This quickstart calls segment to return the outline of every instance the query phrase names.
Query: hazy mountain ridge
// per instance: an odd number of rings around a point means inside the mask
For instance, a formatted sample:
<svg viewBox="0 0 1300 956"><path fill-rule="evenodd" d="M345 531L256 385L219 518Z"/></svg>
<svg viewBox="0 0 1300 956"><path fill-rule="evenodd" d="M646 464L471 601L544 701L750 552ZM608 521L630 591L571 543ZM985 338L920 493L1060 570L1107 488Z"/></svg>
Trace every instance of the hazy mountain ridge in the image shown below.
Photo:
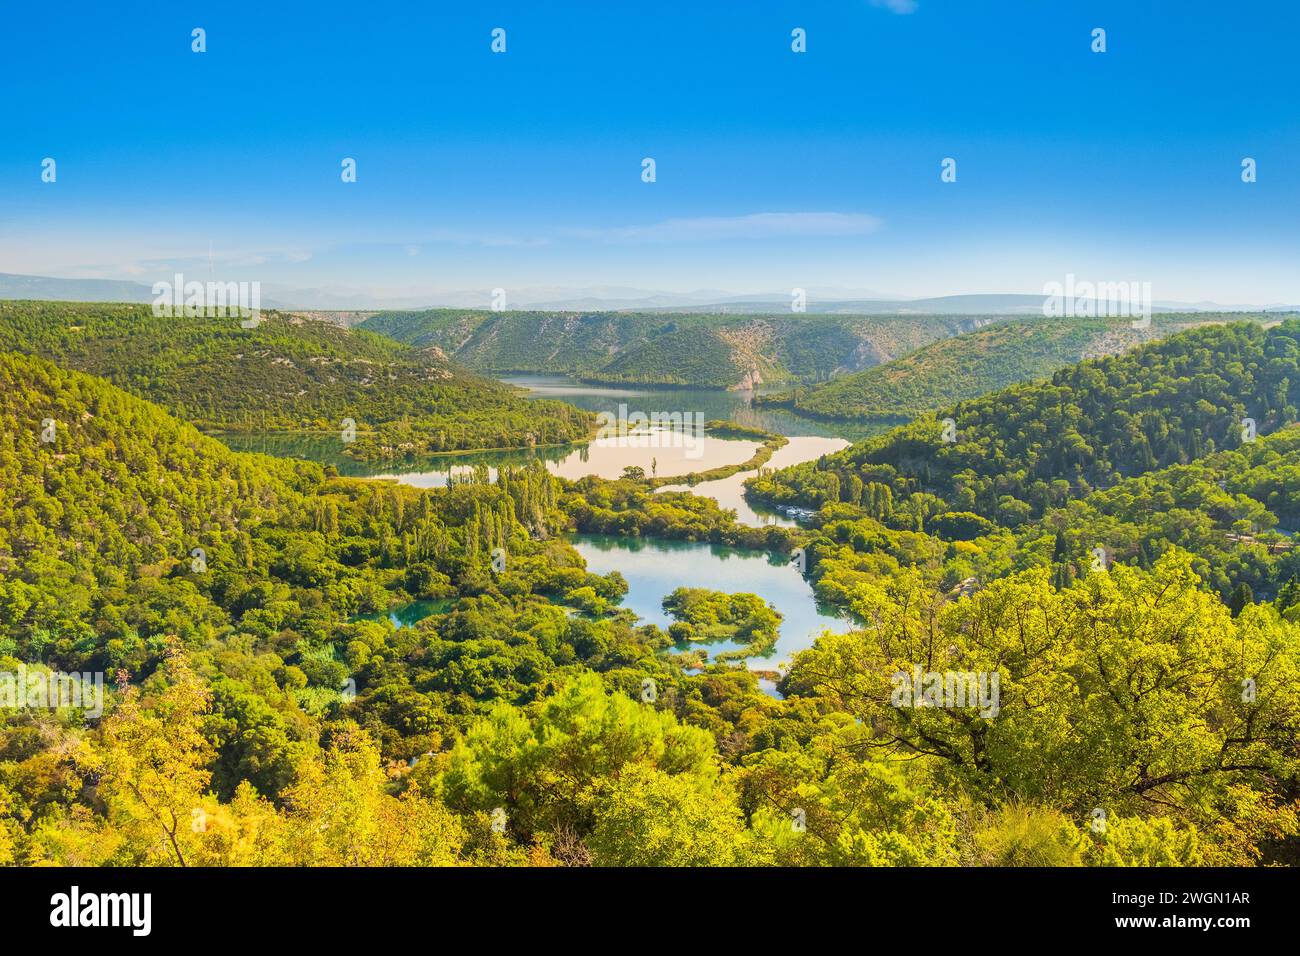
<svg viewBox="0 0 1300 956"><path fill-rule="evenodd" d="M382 313L362 323L362 327L417 347L435 345L469 368L488 373L524 372L571 375L597 381L649 383L716 388L735 388L789 381L818 381L878 364L939 339L956 335L999 320L998 316L846 316L783 314L729 316L711 313L549 312L490 312L451 310Z"/></svg>
<svg viewBox="0 0 1300 956"><path fill-rule="evenodd" d="M740 293L704 289L686 293L609 286L581 288L541 287L508 290L506 311L520 311L768 313L789 311L792 292ZM807 313L973 315L987 313L1029 315L1042 314L1043 294L984 293L921 297L898 296L850 289L807 290ZM295 288L263 281L263 304L266 308L339 314L362 312L449 309L487 310L491 305L492 289L475 289L428 292L379 293L362 289ZM152 283L131 280L49 277L0 273L0 299L137 303L153 301ZM1152 306L1160 311L1300 311L1300 304L1189 302L1157 299ZM208 281L205 270L190 279ZM171 281L171 272L154 278Z"/></svg>

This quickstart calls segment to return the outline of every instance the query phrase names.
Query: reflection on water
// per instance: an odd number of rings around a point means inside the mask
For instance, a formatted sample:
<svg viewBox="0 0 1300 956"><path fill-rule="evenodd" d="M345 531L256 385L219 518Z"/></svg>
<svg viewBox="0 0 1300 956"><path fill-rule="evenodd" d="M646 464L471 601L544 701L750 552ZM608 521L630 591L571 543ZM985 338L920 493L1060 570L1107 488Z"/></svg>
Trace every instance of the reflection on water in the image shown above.
<svg viewBox="0 0 1300 956"><path fill-rule="evenodd" d="M416 487L445 487L453 475L469 474L476 465L487 465L494 478L497 465L521 466L537 458L553 473L570 480L592 475L618 479L627 467L641 468L649 476L676 476L744 462L760 447L754 440L686 436L657 429L642 437L627 436L575 446L437 455L408 462L362 463L345 455L338 435L228 434L219 437L232 448L284 457L297 457L332 465L344 476L391 478ZM794 437L764 467L779 468L811 460L846 446L849 440L882 431L884 426L815 423L780 410L751 407L748 394L706 390L590 385L557 376L518 376L503 380L528 389L531 396L561 399L588 410L618 417L620 404L644 415L681 413L684 418L700 414L705 420L724 419ZM754 473L746 472L693 486L673 485L660 490L685 490L716 499L722 507L735 509L742 524L793 526L792 519L750 504L743 495L743 481Z"/></svg>
<svg viewBox="0 0 1300 956"><path fill-rule="evenodd" d="M314 435L262 433L231 433L217 436L224 443L236 451L254 452L280 457L296 457L336 467L340 474L349 477L372 477L382 474L417 474L433 470L444 472L468 472L477 464L495 465L508 463L522 466L536 457L548 463L560 460L574 453L574 448L570 446L524 450L470 452L430 457L409 462L364 463L343 454L344 446L337 433Z"/></svg>
<svg viewBox="0 0 1300 956"><path fill-rule="evenodd" d="M611 406L602 399L610 398L619 401L655 394L655 390L632 386L587 384L561 376L521 376L506 376L499 380L528 390L531 397L561 400L580 407L595 411L603 411Z"/></svg>
<svg viewBox="0 0 1300 956"><path fill-rule="evenodd" d="M740 464L752 457L760 446L757 441L728 439L667 429L653 428L643 432L599 438L552 465L550 470L561 477L573 480L589 475L596 475L606 478L619 478L627 467L641 468L647 476L683 475L723 466Z"/></svg>
<svg viewBox="0 0 1300 956"><path fill-rule="evenodd" d="M629 592L621 605L634 611L645 623L654 623L666 630L673 620L662 609L663 598L681 586L704 587L729 593L746 592L758 594L783 615L778 642L768 656L747 658L749 668L769 671L785 665L793 652L809 647L823 630L845 634L854 624L835 609L817 602L809 582L781 555L703 543L597 535L572 535L569 541L586 561L590 571L602 574L617 570L628 580ZM690 645L708 650L710 655L737 647L732 641Z"/></svg>
<svg viewBox="0 0 1300 956"><path fill-rule="evenodd" d="M681 475L744 462L753 456L761 443L751 440L698 436L665 429L651 429L646 432L594 440L584 445L524 450L479 452L434 456L407 462L361 463L342 454L343 445L336 436L271 435L221 435L222 440L235 450L304 458L335 466L343 476L389 478L418 487L446 487L451 476L471 473L475 465L486 464L494 480L496 467L503 464L523 465L534 459L541 459L552 473L572 481L590 475L613 479L621 477L626 467L640 467L648 477Z"/></svg>
<svg viewBox="0 0 1300 956"><path fill-rule="evenodd" d="M775 525L789 527L796 527L797 521L757 504L751 504L744 494L744 481L753 475L752 471L738 473L727 478L699 483L692 487L684 484L664 485L658 491L691 491L695 494L715 498L721 507L735 509L739 522L752 526ZM777 450L764 468L777 469L812 460L847 447L850 443L843 438L793 437L788 440L788 444Z"/></svg>
<svg viewBox="0 0 1300 956"><path fill-rule="evenodd" d="M397 628L410 627L427 617L436 614L444 614L450 609L452 602L446 599L437 600L417 600L406 603L382 612L359 614L353 617L352 620L367 620L376 621L387 619Z"/></svg>
<svg viewBox="0 0 1300 956"><path fill-rule="evenodd" d="M700 411L708 419L730 420L742 425L788 436L810 436L840 438L857 441L888 429L884 424L824 422L807 419L778 408L752 406L750 402L753 393L634 385L623 386L585 383L562 376L519 375L502 378L504 382L528 389L532 397L559 399L590 411L616 413L620 401L643 411L664 410Z"/></svg>

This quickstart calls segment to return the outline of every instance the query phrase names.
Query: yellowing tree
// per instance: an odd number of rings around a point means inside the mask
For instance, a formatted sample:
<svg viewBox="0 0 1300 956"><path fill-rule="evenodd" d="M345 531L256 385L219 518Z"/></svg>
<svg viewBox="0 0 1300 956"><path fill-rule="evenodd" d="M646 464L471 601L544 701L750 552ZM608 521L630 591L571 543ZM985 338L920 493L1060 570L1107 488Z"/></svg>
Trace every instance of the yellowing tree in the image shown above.
<svg viewBox="0 0 1300 956"><path fill-rule="evenodd" d="M136 687L126 687L115 710L104 720L99 746L87 767L98 776L97 790L107 805L107 820L126 842L121 851L133 863L189 866L201 830L194 824L203 808L213 750L201 732L201 721L209 706L209 693L174 644L153 684L162 686L147 697Z"/></svg>
<svg viewBox="0 0 1300 956"><path fill-rule="evenodd" d="M870 755L869 736L862 728L839 718L802 749L766 750L747 759L741 775L742 804L751 811L754 834L779 865L887 866L951 865L957 862L955 819L925 772L903 761Z"/></svg>
<svg viewBox="0 0 1300 956"><path fill-rule="evenodd" d="M584 673L527 712L503 703L474 725L453 750L443 782L449 805L459 810L504 811L510 831L527 842L544 831L555 832L571 830L583 837L593 829L597 802L611 784L638 765L648 765L668 775L690 775L701 787L714 781L717 775L714 740L707 731L681 724L670 714L617 692L606 692L598 675Z"/></svg>
<svg viewBox="0 0 1300 956"><path fill-rule="evenodd" d="M733 792L728 788L687 775L671 775L646 764L635 764L618 777L598 788L595 804L595 826L587 841L593 864L603 866L730 866L747 861L744 853L749 839Z"/></svg>
<svg viewBox="0 0 1300 956"><path fill-rule="evenodd" d="M354 727L337 728L323 757L303 760L296 782L286 791L288 840L291 861L296 865L357 866L455 865L464 839L464 828L443 805L423 797L415 787L396 797L387 791L388 781L380 763L378 748L367 734Z"/></svg>

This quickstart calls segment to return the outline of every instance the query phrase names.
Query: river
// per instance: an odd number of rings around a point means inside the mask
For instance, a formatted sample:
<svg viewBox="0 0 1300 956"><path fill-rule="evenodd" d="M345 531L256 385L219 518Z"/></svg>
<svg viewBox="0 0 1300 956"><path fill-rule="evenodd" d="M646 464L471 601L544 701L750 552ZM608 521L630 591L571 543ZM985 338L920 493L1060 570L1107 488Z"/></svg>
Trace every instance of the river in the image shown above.
<svg viewBox="0 0 1300 956"><path fill-rule="evenodd" d="M784 668L793 652L809 647L821 632L845 633L855 626L847 616L817 601L810 584L783 556L704 543L597 535L575 535L568 538L592 572L604 574L617 569L627 581L630 589L622 604L648 623L653 623L666 630L673 620L662 609L663 598L680 586L693 586L728 592L756 593L783 615L777 644L767 656L747 658L746 663L753 670L768 671ZM689 646L708 650L711 655L737 647L730 641ZM772 681L764 681L764 689L772 692Z"/></svg>
<svg viewBox="0 0 1300 956"><path fill-rule="evenodd" d="M531 397L557 399L591 411L616 413L619 403L626 403L631 410L652 411L698 411L707 419L730 420L742 425L788 436L810 436L857 441L883 431L886 426L874 423L840 422L821 422L799 416L781 408L752 405L751 400L753 393L729 391L651 386L590 384L562 376L519 375L503 377L502 381L527 389Z"/></svg>
<svg viewBox="0 0 1300 956"><path fill-rule="evenodd" d="M629 592L623 603L643 620L666 628L672 622L662 610L662 599L679 586L702 586L721 591L757 593L783 615L778 642L768 655L747 659L749 668L765 672L782 668L793 652L808 647L821 631L845 632L853 625L834 609L818 604L808 581L780 556L702 543L577 534L570 539L595 573L617 570L628 580ZM481 465L521 464L540 458L554 474L570 479L591 475L617 479L629 464L665 477L746 461L759 445L754 440L667 435L647 436L646 441L593 442L582 446L438 456L400 467L361 463L344 456L337 437L266 435L223 435L222 440L236 449L304 458L336 466L342 475L389 478L418 487L445 487L451 476ZM592 385L554 376L529 376L504 379L529 390L529 396L559 399L595 412L654 415L680 413L689 421L726 419L788 436L788 444L776 451L765 467L784 468L834 452L876 429L811 422L778 409L753 408L744 394L713 391ZM659 491L688 490L736 510L740 523L794 525L795 521L746 501L742 484L752 470L714 481L664 486ZM446 609L437 602L418 602L382 613L400 627ZM712 654L735 647L727 641L702 646ZM763 689L774 694L773 681L763 678Z"/></svg>
<svg viewBox="0 0 1300 956"><path fill-rule="evenodd" d="M522 464L540 458L552 473L571 480L590 475L613 479L620 477L627 466L641 467L647 475L676 476L747 461L759 446L757 441L654 429L644 434L563 447L441 455L403 464L359 462L343 454L343 444L333 435L223 434L222 440L236 450L307 459L334 466L346 476L388 478L417 487L445 487L453 475L467 473L476 465ZM811 422L778 409L753 408L747 394L704 390L590 385L559 376L523 376L503 379L527 390L530 397L559 399L591 411L618 417L679 415L685 422L724 419L789 436L789 444L777 451L766 467L785 467L837 451L862 432L862 427ZM769 524L794 525L791 519L746 502L742 484L753 472L742 472L730 477L693 486L671 485L660 490L685 490L716 499L722 507L736 509L738 521L757 526Z"/></svg>

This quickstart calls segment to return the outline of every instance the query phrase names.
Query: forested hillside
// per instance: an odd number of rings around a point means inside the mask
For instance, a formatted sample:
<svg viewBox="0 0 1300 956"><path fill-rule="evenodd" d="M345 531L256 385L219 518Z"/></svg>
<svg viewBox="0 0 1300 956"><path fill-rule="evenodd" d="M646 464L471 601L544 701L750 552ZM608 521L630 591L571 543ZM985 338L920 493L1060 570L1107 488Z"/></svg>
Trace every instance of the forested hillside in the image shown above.
<svg viewBox="0 0 1300 956"><path fill-rule="evenodd" d="M935 509L977 513L1012 528L1095 488L1108 488L1121 479L1242 445L1246 417L1259 435L1294 421L1300 397L1300 322L1291 321L1267 330L1249 323L1194 329L1119 356L1080 363L1058 371L1047 381L1015 386L952 406L823 459L749 482L752 495L775 502L858 501L870 485L915 502L917 526Z"/></svg>
<svg viewBox="0 0 1300 956"><path fill-rule="evenodd" d="M1265 592L1293 570L1286 542L1266 531L1293 518L1299 442L1292 429L1100 491L1006 527L992 514L958 512L874 464L829 493L831 467L764 478L770 488L819 489L812 529L742 529L709 498L651 491L646 481L558 481L539 467L476 473L438 490L334 477L319 466L238 454L103 380L12 353L0 356L0 665L108 671L108 700L103 718L39 708L0 711L0 860L24 864L397 865L1098 865L1295 863L1300 727L1300 586L1282 586L1273 604ZM794 659L779 700L761 693L751 671L671 653L674 637L617 609L627 582L587 573L562 532L584 526L804 550L819 595L853 610L865 629L822 639ZM1295 330L1235 327L1197 332L1125 357L1061 372L1055 399L1076 379L1108 393L1122 411L1139 394L1192 388L1210 404L1247 380L1283 400ZM719 629L762 644L782 623L757 597L694 589L665 596L692 641ZM898 704L894 677L919 665L1001 676L996 712ZM439 603L437 613L402 629L371 613L416 598ZM1087 558L1096 534L1107 534L1115 562L1098 570ZM1239 596L1245 581L1261 582L1253 600ZM1196 571L1219 565L1207 587ZM1011 445L995 453L1014 467Z"/></svg>
<svg viewBox="0 0 1300 956"><path fill-rule="evenodd" d="M1300 615L1300 554L1293 539L1300 527L1300 426L1290 425L1267 437L1193 461L1135 477L1048 511L1042 518L1016 529L1013 568L1051 564L1061 582L1083 575L1094 560L1094 548L1104 547L1107 560L1150 568L1157 557L1173 545L1192 554L1194 571L1237 612L1255 600L1274 601L1291 616ZM978 571L983 578L1004 570L996 564Z"/></svg>
<svg viewBox="0 0 1300 956"><path fill-rule="evenodd" d="M311 430L342 434L344 418L355 422L356 440L345 450L361 458L390 458L464 449L518 447L576 440L590 434L591 416L562 403L524 400L512 389L463 370L436 349L414 349L370 333L267 312L258 327L245 330L235 318L155 317L148 306L34 302L0 302L0 348L38 355L103 377L162 406L201 428L214 431Z"/></svg>
<svg viewBox="0 0 1300 956"><path fill-rule="evenodd" d="M601 381L727 388L791 381L818 381L879 364L930 343L999 320L994 316L860 316L793 314L759 316L715 314L500 312L432 310L423 312L385 312L367 320L362 327L416 346L434 345L474 370L497 373L520 372L565 374Z"/></svg>
<svg viewBox="0 0 1300 956"><path fill-rule="evenodd" d="M953 402L971 399L1013 384L1045 378L1058 369L1081 360L1120 353L1138 345L1200 324L1217 324L1226 321L1279 321L1274 316L1206 313L1173 313L1155 316L1150 327L1134 330L1129 319L1085 318L1043 318L1009 321L932 343L886 363L822 383L756 398L757 403L783 406L812 417L827 419L907 419Z"/></svg>
<svg viewBox="0 0 1300 956"><path fill-rule="evenodd" d="M6 493L0 515L0 661L9 673L19 666L108 671L109 713L99 722L68 711L6 709L0 719L0 861L30 864L393 864L525 861L545 849L511 843L464 803L459 816L412 776L395 790L391 768L432 749L441 751L491 707L526 702L559 679L646 656L644 637L628 628L569 619L544 597L587 586L617 599L618 582L584 574L574 553L551 538L556 488L544 470L509 471L492 487L479 478L436 492L329 478L319 466L241 455L105 382L28 357L0 354L0 476ZM444 618L444 631L403 632L353 616L414 597L448 599L460 594L467 600ZM497 580L488 569L491 548L508 548L512 564ZM608 697L594 686L578 684L569 696L577 705ZM672 733L673 720L650 717L650 731ZM420 769L448 773L447 754Z"/></svg>

